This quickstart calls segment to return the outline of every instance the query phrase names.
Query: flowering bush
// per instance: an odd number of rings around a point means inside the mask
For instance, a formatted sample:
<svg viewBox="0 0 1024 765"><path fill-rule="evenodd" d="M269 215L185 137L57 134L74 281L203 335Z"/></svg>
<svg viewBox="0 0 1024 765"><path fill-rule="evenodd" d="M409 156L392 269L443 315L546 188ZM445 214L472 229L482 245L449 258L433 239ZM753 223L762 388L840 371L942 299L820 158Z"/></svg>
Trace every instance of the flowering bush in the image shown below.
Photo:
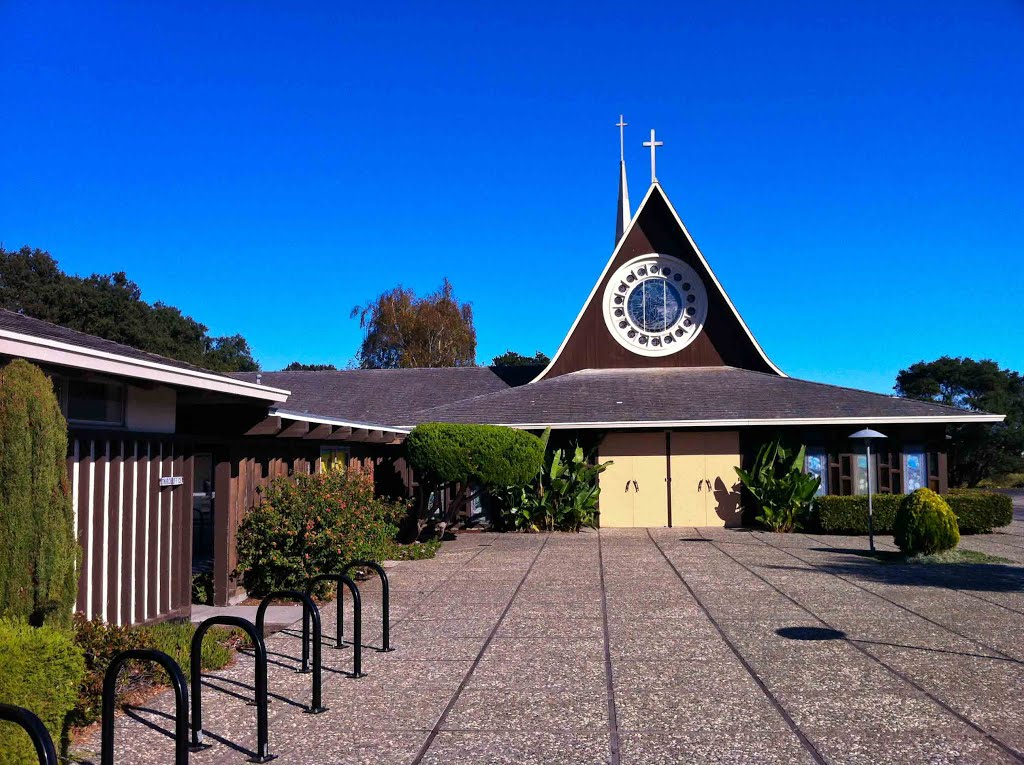
<svg viewBox="0 0 1024 765"><path fill-rule="evenodd" d="M237 541L238 565L237 571L248 593L259 596L278 589L305 589L309 579L318 574L339 572L344 564L355 559L381 560L407 557L395 540L399 522L408 511L407 505L375 497L372 477L351 467L314 474L275 479L262 493L261 503L248 511L239 529Z"/></svg>

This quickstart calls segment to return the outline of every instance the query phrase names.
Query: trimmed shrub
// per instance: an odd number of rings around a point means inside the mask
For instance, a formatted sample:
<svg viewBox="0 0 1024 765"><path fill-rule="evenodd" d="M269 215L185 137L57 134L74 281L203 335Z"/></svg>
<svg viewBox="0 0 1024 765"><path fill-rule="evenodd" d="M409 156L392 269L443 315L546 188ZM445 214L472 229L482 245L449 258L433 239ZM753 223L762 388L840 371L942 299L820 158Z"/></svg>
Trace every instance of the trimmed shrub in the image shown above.
<svg viewBox="0 0 1024 765"><path fill-rule="evenodd" d="M457 482L471 482L487 488L528 484L542 469L544 462L544 445L540 438L528 432L500 426L440 423L425 423L413 429L406 441L411 466L420 479L439 486Z"/></svg>
<svg viewBox="0 0 1024 765"><path fill-rule="evenodd" d="M67 453L67 427L49 378L37 367L18 358L0 370L0 537L4 545L4 554L0 558L0 616L26 620L35 625L46 622L69 626L77 592L77 572L80 552L76 541L66 465Z"/></svg>
<svg viewBox="0 0 1024 765"><path fill-rule="evenodd" d="M814 501L813 517L817 529L825 533L855 535L868 534L868 504L866 495L827 495L818 497ZM905 495L877 494L872 498L874 531L878 534L888 534L892 532L896 511Z"/></svg>
<svg viewBox="0 0 1024 765"><path fill-rule="evenodd" d="M943 497L956 516L961 534L976 534L989 533L997 528L1009 525L1013 519L1013 502L1011 496L995 492L971 489L952 489Z"/></svg>
<svg viewBox="0 0 1024 765"><path fill-rule="evenodd" d="M893 531L895 544L907 555L931 555L955 548L960 540L956 517L947 504L938 494L928 489L922 488L916 490L904 498L896 514Z"/></svg>
<svg viewBox="0 0 1024 765"><path fill-rule="evenodd" d="M994 492L955 489L943 497L956 516L961 534L989 533L995 528L1008 525L1013 519L1012 500L1007 496ZM868 533L867 497L863 495L849 496L828 495L815 498L813 514L814 527L820 532L834 534L859 535ZM893 532L895 516L900 504L906 495L878 494L873 496L874 528L877 534L889 534Z"/></svg>
<svg viewBox="0 0 1024 765"><path fill-rule="evenodd" d="M48 626L33 628L22 622L3 619L0 623L0 698L3 702L27 708L40 718L48 730L56 746L60 748L69 714L75 706L79 687L85 674L85 667L81 650L76 646L69 631ZM0 759L12 765L35 765L37 761L34 749L27 735L11 723L0 726Z"/></svg>
<svg viewBox="0 0 1024 765"><path fill-rule="evenodd" d="M262 502L247 512L237 535L238 565L236 571L250 594L259 596L278 589L305 589L309 579L318 574L339 572L346 562L358 559L383 560L402 557L402 549L396 541L399 521L407 514L407 505L374 496L373 478L351 467L316 474L277 478L262 493Z"/></svg>
<svg viewBox="0 0 1024 765"><path fill-rule="evenodd" d="M482 493L514 487L526 487L535 480L543 469L548 430L543 438L513 428L485 425L437 423L426 423L415 427L406 440L409 462L420 482L421 487L416 515L418 537L431 523L441 535L469 505L474 498ZM458 491L443 513L436 513L429 500L433 491L456 484Z"/></svg>

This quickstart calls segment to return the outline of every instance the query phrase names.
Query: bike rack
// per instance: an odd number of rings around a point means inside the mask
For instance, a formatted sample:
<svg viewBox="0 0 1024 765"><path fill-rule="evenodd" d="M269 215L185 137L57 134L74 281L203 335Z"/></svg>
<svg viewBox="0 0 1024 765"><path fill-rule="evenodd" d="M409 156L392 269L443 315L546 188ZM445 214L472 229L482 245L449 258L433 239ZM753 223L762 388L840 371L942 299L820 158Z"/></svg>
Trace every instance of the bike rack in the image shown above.
<svg viewBox="0 0 1024 765"><path fill-rule="evenodd" d="M357 678L365 676L361 669L362 635L361 595L355 582L345 574L322 574L311 579L307 588L307 594L311 595L314 588L320 581L336 581L338 586L337 601L336 636L336 647L340 649L344 647L344 601L342 585L348 588L352 595L354 612L353 625L353 668L352 677ZM303 619L303 633L308 634L308 629L305 613Z"/></svg>
<svg viewBox="0 0 1024 765"><path fill-rule="evenodd" d="M119 671L126 662L131 661L155 662L163 667L168 673L175 696L176 705L175 718L175 765L187 765L189 760L188 733L188 690L186 680L178 664L166 653L152 649L131 649L116 654L111 660L105 672L102 702L101 745L101 765L113 765L114 725L116 682Z"/></svg>
<svg viewBox="0 0 1024 765"><path fill-rule="evenodd" d="M382 631L383 647L378 651L383 652L390 652L394 650L390 644L390 610L389 579L383 567L376 562L367 560L349 562L342 570L342 574L347 574L352 568L363 567L373 569L381 580L382 592L382 604L383 620Z"/></svg>
<svg viewBox="0 0 1024 765"><path fill-rule="evenodd" d="M310 670L309 666L310 618L312 621L312 659L313 665L312 702L306 711L312 714L318 714L328 710L322 704L321 622L319 610L308 594L294 590L273 591L262 599L257 609L256 628L261 637L265 636L265 618L267 609L274 600L299 600L303 605L302 666L299 672L307 674Z"/></svg>
<svg viewBox="0 0 1024 765"><path fill-rule="evenodd" d="M253 642L255 663L255 705L257 709L257 752L249 761L259 763L268 762L277 756L269 754L268 735L268 665L266 647L260 631L249 621L240 617L225 615L210 617L198 625L192 638L190 652L192 717L191 722L192 738L191 751L199 751L211 745L203 743L203 731L201 697L202 689L202 641L208 629L215 625L235 627L244 630Z"/></svg>
<svg viewBox="0 0 1024 765"><path fill-rule="evenodd" d="M18 725L27 733L35 748L39 765L58 765L57 754L50 734L39 718L28 709L8 704L0 704L0 720L14 723Z"/></svg>

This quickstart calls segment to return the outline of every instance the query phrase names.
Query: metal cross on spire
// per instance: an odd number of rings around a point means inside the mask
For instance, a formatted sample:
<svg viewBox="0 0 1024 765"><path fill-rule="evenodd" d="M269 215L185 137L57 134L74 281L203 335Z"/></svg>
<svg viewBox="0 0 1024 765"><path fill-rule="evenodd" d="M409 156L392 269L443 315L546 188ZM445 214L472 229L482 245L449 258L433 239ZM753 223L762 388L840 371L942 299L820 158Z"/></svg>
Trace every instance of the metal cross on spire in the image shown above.
<svg viewBox="0 0 1024 765"><path fill-rule="evenodd" d="M620 120L616 125L620 130L620 161L624 161L624 127L629 124L624 122L624 116L620 114Z"/></svg>
<svg viewBox="0 0 1024 765"><path fill-rule="evenodd" d="M655 140L655 130L651 128L650 135L650 141L642 143L644 147L649 147L651 152L651 183L657 183L656 172L656 157L655 153L657 147L663 146L663 142Z"/></svg>

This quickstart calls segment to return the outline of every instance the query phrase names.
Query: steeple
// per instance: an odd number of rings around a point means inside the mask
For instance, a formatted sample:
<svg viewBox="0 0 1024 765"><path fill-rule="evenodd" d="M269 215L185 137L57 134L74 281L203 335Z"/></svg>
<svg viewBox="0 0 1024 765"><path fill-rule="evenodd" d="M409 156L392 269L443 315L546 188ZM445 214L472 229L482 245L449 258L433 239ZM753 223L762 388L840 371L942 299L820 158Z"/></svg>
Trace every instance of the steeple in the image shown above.
<svg viewBox="0 0 1024 765"><path fill-rule="evenodd" d="M620 173L616 222L615 245L619 243L631 219L631 215L624 155L624 128L628 124L624 122L623 115L620 115L620 121L616 125L620 131Z"/></svg>

